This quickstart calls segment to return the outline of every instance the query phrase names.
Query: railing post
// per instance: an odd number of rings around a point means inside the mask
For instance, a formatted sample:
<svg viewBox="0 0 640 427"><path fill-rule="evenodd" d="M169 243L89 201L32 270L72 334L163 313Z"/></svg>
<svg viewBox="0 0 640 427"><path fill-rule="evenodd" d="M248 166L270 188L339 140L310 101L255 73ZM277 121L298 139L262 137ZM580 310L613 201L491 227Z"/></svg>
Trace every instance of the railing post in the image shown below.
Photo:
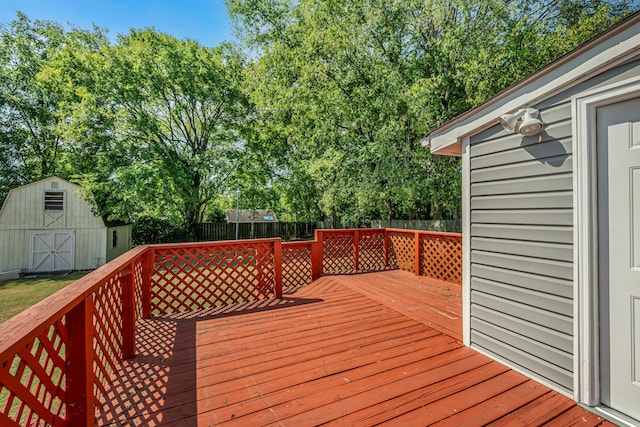
<svg viewBox="0 0 640 427"><path fill-rule="evenodd" d="M315 241L312 245L312 276L313 280L316 280L322 276L323 272L323 233L322 229L314 229L314 239Z"/></svg>
<svg viewBox="0 0 640 427"><path fill-rule="evenodd" d="M359 246L360 232L357 228L354 232L354 268L357 273L359 270Z"/></svg>
<svg viewBox="0 0 640 427"><path fill-rule="evenodd" d="M66 345L66 359L67 363L66 384L66 408L69 425L74 426L90 426L95 424L95 414L93 388L94 379L93 364L93 326L94 301L91 295L80 302L66 314L66 326L68 333L68 341Z"/></svg>
<svg viewBox="0 0 640 427"><path fill-rule="evenodd" d="M254 250L254 259L255 265L257 272L258 287L259 292L266 296L269 296L271 284L266 283L265 276L264 278L263 262L265 262L265 254L258 245ZM275 279L275 247L273 248L274 254L274 281ZM276 286L274 282L273 287L274 295L276 292ZM240 252L239 248L237 252Z"/></svg>
<svg viewBox="0 0 640 427"><path fill-rule="evenodd" d="M323 265L322 252L322 243L316 239L316 240L311 242L311 260L312 278L312 282L320 278L322 274Z"/></svg>
<svg viewBox="0 0 640 427"><path fill-rule="evenodd" d="M384 238L383 245L384 266L384 270L389 268L389 243L388 232L386 228L384 228L383 231L383 240Z"/></svg>
<svg viewBox="0 0 640 427"><path fill-rule="evenodd" d="M282 290L282 245L281 238L277 238L274 242L274 257L275 279L275 294L276 298L282 298L283 291Z"/></svg>
<svg viewBox="0 0 640 427"><path fill-rule="evenodd" d="M122 355L123 359L130 359L135 357L135 296L134 267L131 263L122 273L121 283L122 289L122 338L123 342Z"/></svg>
<svg viewBox="0 0 640 427"><path fill-rule="evenodd" d="M420 243L420 233L419 231L415 231L414 236L414 244L415 262L414 273L419 276L421 273L422 249L421 251L422 246Z"/></svg>
<svg viewBox="0 0 640 427"><path fill-rule="evenodd" d="M152 247L149 247L145 252L142 259L142 272L141 295L142 315L143 319L149 319L151 316L151 277L154 271L154 251Z"/></svg>

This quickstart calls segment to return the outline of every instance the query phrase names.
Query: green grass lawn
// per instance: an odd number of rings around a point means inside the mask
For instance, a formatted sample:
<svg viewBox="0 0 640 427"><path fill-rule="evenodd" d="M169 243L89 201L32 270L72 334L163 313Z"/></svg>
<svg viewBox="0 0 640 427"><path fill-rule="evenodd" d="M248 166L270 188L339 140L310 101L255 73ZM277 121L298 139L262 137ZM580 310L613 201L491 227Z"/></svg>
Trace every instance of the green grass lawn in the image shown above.
<svg viewBox="0 0 640 427"><path fill-rule="evenodd" d="M74 272L70 274L51 277L44 277L0 282L0 323L3 322L52 294L74 281L85 275L87 272Z"/></svg>

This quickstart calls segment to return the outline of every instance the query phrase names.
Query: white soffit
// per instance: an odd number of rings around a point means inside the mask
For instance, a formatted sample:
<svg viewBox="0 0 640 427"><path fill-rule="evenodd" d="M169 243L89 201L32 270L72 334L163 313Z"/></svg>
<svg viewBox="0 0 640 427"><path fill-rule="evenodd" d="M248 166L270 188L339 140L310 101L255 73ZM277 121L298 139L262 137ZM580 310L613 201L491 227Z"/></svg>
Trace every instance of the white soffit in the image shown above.
<svg viewBox="0 0 640 427"><path fill-rule="evenodd" d="M637 54L640 50L640 30L637 25L640 20L640 12L636 14L554 62L481 104L431 132L422 141L423 146L430 146L431 153L461 156L462 138L474 135L498 122L498 116L526 106L531 106L584 81L593 76L612 68Z"/></svg>

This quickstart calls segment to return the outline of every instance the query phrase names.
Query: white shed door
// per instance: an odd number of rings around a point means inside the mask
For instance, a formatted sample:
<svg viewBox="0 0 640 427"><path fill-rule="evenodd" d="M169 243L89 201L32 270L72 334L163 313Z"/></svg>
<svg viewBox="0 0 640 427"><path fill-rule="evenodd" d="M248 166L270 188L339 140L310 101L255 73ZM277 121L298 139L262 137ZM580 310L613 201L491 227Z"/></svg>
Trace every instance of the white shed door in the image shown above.
<svg viewBox="0 0 640 427"><path fill-rule="evenodd" d="M640 421L640 99L633 99L597 109L598 151L599 246L599 270L601 314L601 358L604 362L601 373L601 401L611 407Z"/></svg>
<svg viewBox="0 0 640 427"><path fill-rule="evenodd" d="M66 270L71 270L74 268L75 248L75 233L72 231L32 231L30 235L30 271L35 272L42 272Z"/></svg>

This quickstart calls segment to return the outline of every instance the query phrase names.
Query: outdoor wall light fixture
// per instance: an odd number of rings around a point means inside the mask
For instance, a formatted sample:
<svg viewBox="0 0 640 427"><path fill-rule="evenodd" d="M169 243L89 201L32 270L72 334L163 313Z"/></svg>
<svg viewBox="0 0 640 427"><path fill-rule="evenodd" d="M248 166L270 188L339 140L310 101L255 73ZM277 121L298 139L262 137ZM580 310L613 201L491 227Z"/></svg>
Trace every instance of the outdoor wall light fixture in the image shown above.
<svg viewBox="0 0 640 427"><path fill-rule="evenodd" d="M499 117L499 120L504 129L509 132L518 133L524 136L530 136L538 134L543 128L543 123L539 118L539 110L531 108L527 108L525 109L521 109L513 113L503 115Z"/></svg>

